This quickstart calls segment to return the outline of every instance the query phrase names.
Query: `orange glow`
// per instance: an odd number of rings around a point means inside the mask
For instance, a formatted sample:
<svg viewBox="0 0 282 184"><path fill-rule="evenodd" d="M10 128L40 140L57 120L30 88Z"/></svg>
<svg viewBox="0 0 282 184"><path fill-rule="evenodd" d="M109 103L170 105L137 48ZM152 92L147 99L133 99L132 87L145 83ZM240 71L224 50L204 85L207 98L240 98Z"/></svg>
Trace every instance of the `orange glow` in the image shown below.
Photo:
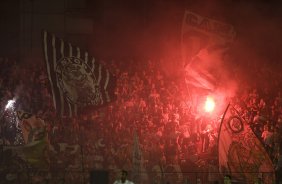
<svg viewBox="0 0 282 184"><path fill-rule="evenodd" d="M205 104L205 111L208 112L212 112L213 111L215 106L215 102L213 98L211 97L207 97Z"/></svg>

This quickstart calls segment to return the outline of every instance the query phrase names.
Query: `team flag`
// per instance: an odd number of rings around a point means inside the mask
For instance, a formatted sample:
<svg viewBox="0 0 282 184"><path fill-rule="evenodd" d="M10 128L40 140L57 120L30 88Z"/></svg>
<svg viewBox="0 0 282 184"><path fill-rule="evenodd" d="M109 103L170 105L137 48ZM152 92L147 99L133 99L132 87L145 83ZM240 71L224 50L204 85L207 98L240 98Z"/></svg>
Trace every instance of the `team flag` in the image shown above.
<svg viewBox="0 0 282 184"><path fill-rule="evenodd" d="M210 18L205 17L190 11L186 10L184 16L182 25L181 38L181 50L182 58L184 65L186 73L186 83L190 85L195 87L200 88L207 90L214 90L216 83L215 81L218 81L218 76L220 76L220 73L216 73L216 71L221 72L217 69L221 66L220 65L224 59L224 54L229 48L230 44L234 41L236 34L233 26Z"/></svg>
<svg viewBox="0 0 282 184"><path fill-rule="evenodd" d="M222 119L219 131L218 144L218 150L219 170L223 175L228 174L232 176L232 179L245 183L254 183L259 180L263 180L263 183L268 183L266 184L274 183L275 180L274 167L270 158L262 143L256 136L252 130L247 122L241 117L239 113L232 105L228 105Z"/></svg>
<svg viewBox="0 0 282 184"><path fill-rule="evenodd" d="M19 121L19 127L21 128L23 136L25 143L25 145L17 146L5 146L3 149L4 153L6 151L11 151L12 153L28 163L33 167L39 168L41 169L45 169L49 168L48 147L49 145L47 139L47 134L46 132L44 120L41 119L32 114L25 112L21 111L17 111L17 117Z"/></svg>
<svg viewBox="0 0 282 184"><path fill-rule="evenodd" d="M31 143L35 141L41 140L45 135L45 124L44 120L41 119L32 114L22 111L17 111L17 116L20 122L19 123L20 128L21 128L25 144L27 144Z"/></svg>
<svg viewBox="0 0 282 184"><path fill-rule="evenodd" d="M62 117L73 117L78 115L84 107L100 107L114 100L116 96L114 92L116 83L116 78L111 74L109 70L100 63L96 61L94 57L90 56L88 52L83 50L79 47L75 46L68 42L53 35L45 31L43 33L43 43L44 53L49 81L52 92L54 106L58 115Z"/></svg>

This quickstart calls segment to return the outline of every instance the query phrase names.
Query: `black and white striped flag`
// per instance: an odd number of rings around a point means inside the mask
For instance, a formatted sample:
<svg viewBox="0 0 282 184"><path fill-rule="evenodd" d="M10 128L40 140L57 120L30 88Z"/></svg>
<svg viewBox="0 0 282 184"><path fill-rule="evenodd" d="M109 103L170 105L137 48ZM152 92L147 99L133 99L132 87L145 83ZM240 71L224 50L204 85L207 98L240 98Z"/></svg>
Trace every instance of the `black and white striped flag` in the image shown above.
<svg viewBox="0 0 282 184"><path fill-rule="evenodd" d="M116 83L116 79L102 64L98 62L85 51L83 51L79 48L45 31L43 33L43 41L44 55L46 63L48 76L53 97L53 101L57 114L63 117L73 117L78 115L82 111L83 107L100 107L114 100L115 96L114 92Z"/></svg>

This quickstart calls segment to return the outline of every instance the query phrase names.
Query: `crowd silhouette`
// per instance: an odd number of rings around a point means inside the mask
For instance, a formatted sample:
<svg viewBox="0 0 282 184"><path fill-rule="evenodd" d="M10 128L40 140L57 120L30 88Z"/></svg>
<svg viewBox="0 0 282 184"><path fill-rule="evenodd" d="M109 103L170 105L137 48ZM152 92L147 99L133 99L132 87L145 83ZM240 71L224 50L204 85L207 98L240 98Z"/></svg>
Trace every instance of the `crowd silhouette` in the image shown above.
<svg viewBox="0 0 282 184"><path fill-rule="evenodd" d="M75 169L83 167L84 171L99 170L106 170L114 172L122 168L129 171L133 168L132 157L134 138L134 131L138 137L139 145L142 155L142 165L147 178L158 180L162 177L154 173L165 167L170 172L169 166L174 166L173 171L191 172L216 170L217 158L217 141L220 118L207 119L198 116L188 100L187 88L189 88L182 77L171 77L162 70L160 61L132 62L113 62L106 63L111 72L118 77L116 91L117 99L108 105L94 110L87 110L77 118L58 118L53 107L51 94L44 64L38 63L19 63L1 57L0 64L1 69L0 79L1 106L3 110L9 99L16 98L15 110L23 110L36 115L45 121L47 134L52 150L49 155L50 169ZM257 136L261 140L274 163L278 172L281 172L281 167L282 101L281 90L282 74L273 72L265 66L264 71L259 68L254 69L256 81L251 83L242 83L231 100ZM17 120L10 120L14 112L2 110L5 127L1 127L3 139L6 145L24 145ZM67 149L66 145L72 145L71 150ZM242 80L238 78L234 80Z"/></svg>

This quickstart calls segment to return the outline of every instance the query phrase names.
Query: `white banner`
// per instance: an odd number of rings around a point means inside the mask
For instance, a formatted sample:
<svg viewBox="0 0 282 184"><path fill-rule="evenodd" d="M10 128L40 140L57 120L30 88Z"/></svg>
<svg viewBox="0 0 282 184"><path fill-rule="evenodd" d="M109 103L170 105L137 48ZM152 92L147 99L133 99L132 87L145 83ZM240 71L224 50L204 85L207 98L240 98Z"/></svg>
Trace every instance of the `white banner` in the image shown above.
<svg viewBox="0 0 282 184"><path fill-rule="evenodd" d="M201 16L195 13L189 11L185 11L183 20L181 36L181 48L183 64L184 64L187 78L186 79L187 84L190 84L196 87L211 90L215 89L216 82L220 73L219 69L221 64L224 59L224 54L229 48L230 44L234 41L236 35L233 26L221 22L216 20Z"/></svg>

